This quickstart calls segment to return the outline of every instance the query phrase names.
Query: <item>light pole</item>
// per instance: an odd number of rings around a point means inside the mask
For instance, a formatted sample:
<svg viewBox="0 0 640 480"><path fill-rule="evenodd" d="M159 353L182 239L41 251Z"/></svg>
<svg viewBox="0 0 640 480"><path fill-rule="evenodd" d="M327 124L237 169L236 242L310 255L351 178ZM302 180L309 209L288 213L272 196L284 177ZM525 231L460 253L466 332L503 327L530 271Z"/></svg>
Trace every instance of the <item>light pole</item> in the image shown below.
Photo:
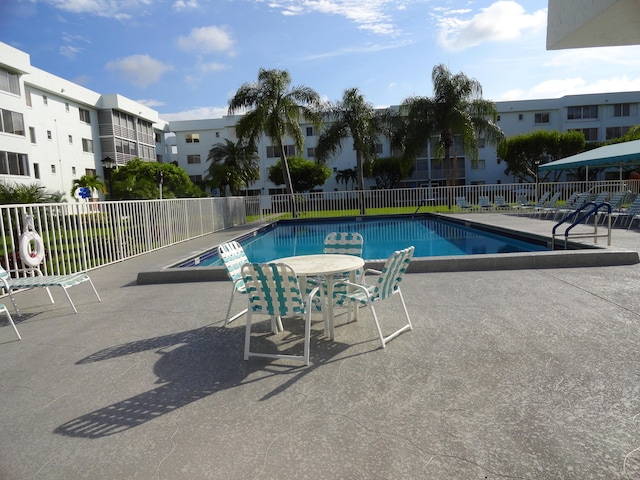
<svg viewBox="0 0 640 480"><path fill-rule="evenodd" d="M109 200L112 200L112 172L116 165L116 161L111 158L112 157L106 156L102 161L103 170L104 170L106 175L108 171L108 194Z"/></svg>

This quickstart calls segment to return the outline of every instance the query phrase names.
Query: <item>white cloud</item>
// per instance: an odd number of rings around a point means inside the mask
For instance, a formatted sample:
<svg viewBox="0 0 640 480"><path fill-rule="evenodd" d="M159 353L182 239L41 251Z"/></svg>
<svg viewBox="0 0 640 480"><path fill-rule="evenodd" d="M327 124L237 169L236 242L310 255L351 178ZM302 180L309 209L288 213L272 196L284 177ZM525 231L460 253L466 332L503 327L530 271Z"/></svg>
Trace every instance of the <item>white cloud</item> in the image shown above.
<svg viewBox="0 0 640 480"><path fill-rule="evenodd" d="M50 4L56 8L68 12L81 14L86 13L93 15L113 18L121 20L125 20L131 18L131 14L127 12L132 10L142 4L147 4L148 2L144 0L45 0Z"/></svg>
<svg viewBox="0 0 640 480"><path fill-rule="evenodd" d="M217 72L221 71L228 70L229 67L227 65L217 62L208 62L206 63L202 63L199 67L201 71L206 72Z"/></svg>
<svg viewBox="0 0 640 480"><path fill-rule="evenodd" d="M196 0L175 0L172 6L174 10L179 11L191 9L195 9L199 7L198 1Z"/></svg>
<svg viewBox="0 0 640 480"><path fill-rule="evenodd" d="M158 60L152 58L148 55L132 55L127 57L108 62L105 67L109 70L118 72L127 81L143 88L158 81L164 73L173 69L173 67L165 64Z"/></svg>
<svg viewBox="0 0 640 480"><path fill-rule="evenodd" d="M59 51L60 55L67 57L69 60L73 60L77 54L81 52L83 50L79 48L71 46L72 45L64 45L59 48Z"/></svg>
<svg viewBox="0 0 640 480"><path fill-rule="evenodd" d="M160 116L163 120L169 121L188 120L221 118L228 114L228 107L199 107L175 113L161 113Z"/></svg>
<svg viewBox="0 0 640 480"><path fill-rule="evenodd" d="M470 19L464 19L464 11L451 11L438 18L438 22L441 29L439 36L439 42L444 48L454 51L461 51L491 41L505 42L517 39L526 31L540 31L546 27L547 17L546 10L538 10L532 13L527 13L523 7L514 0L500 0L481 10Z"/></svg>
<svg viewBox="0 0 640 480"><path fill-rule="evenodd" d="M403 10L407 2L398 0L310 0L306 1L294 0L273 0L268 4L272 8L278 10L285 16L295 16L310 13L317 13L341 16L357 24L359 28L380 35L392 35L400 33L392 21L391 10Z"/></svg>
<svg viewBox="0 0 640 480"><path fill-rule="evenodd" d="M166 103L163 101L152 99L139 99L135 101L139 103L140 103L150 108L154 108L164 106Z"/></svg>
<svg viewBox="0 0 640 480"><path fill-rule="evenodd" d="M229 31L228 27L211 25L213 26L196 28L192 29L188 36L180 36L178 39L178 44L180 48L186 51L194 51L202 53L225 52L233 54L234 41Z"/></svg>
<svg viewBox="0 0 640 480"><path fill-rule="evenodd" d="M603 78L589 81L581 77L573 77L550 79L539 83L528 89L514 89L506 92L498 99L504 101L511 100L522 100L544 98L558 98L567 95L573 95L617 92L636 91L640 90L640 77L631 77L625 75L607 78Z"/></svg>

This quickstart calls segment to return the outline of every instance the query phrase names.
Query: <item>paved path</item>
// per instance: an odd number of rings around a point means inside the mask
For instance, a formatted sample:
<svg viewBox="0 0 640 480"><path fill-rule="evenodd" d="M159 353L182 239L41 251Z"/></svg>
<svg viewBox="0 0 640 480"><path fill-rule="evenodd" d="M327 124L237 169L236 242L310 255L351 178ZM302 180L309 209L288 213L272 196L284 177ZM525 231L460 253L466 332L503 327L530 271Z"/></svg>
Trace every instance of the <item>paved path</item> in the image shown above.
<svg viewBox="0 0 640 480"><path fill-rule="evenodd" d="M17 294L24 315L16 322L24 339L20 343L7 323L0 323L0 479L419 479L640 479L640 384L637 373L640 362L640 266L408 274L401 286L415 327L381 350L370 314L365 310L357 323L337 322L335 343L323 338L321 321L313 324L311 367L303 368L286 362L242 361L243 320L222 329L231 284L223 282L136 285L137 272L162 267L231 237L228 231L89 272L103 300L100 304L85 284L70 291L80 313L74 315L61 292L53 291L57 303L50 305L43 290ZM485 214L484 221L535 231L550 231L550 222L497 214ZM284 335L262 337L263 346L299 340L301 322L287 320ZM640 232L615 230L614 247L637 249ZM380 304L381 318L391 324L401 315L395 302L393 308Z"/></svg>

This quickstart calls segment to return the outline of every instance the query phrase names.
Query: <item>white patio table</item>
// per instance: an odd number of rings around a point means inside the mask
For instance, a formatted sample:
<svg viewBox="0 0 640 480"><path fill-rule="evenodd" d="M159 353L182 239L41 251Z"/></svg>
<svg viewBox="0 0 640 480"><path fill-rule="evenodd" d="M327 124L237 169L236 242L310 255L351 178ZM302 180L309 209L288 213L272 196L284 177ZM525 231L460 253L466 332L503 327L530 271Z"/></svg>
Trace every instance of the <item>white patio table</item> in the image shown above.
<svg viewBox="0 0 640 480"><path fill-rule="evenodd" d="M352 255L342 254L312 254L280 258L272 261L275 263L285 263L292 267L300 279L301 287L302 292L306 290L306 278L310 276L321 276L325 278L327 286L327 299L325 307L326 308L325 327L325 334L332 340L334 340L334 326L333 303L334 275L346 272L349 272L349 281L356 282L356 272L364 267L364 260L360 257Z"/></svg>

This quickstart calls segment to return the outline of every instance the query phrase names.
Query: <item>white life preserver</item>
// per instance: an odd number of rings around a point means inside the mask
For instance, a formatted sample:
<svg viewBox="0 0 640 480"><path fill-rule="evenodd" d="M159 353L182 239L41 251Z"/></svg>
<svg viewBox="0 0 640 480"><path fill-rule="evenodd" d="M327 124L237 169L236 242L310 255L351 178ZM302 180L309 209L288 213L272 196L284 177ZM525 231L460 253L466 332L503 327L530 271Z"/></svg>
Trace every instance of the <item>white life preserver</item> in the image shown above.
<svg viewBox="0 0 640 480"><path fill-rule="evenodd" d="M21 235L19 249L20 257L25 265L32 267L38 267L43 260L45 254L43 241L40 235L34 231L26 231Z"/></svg>

